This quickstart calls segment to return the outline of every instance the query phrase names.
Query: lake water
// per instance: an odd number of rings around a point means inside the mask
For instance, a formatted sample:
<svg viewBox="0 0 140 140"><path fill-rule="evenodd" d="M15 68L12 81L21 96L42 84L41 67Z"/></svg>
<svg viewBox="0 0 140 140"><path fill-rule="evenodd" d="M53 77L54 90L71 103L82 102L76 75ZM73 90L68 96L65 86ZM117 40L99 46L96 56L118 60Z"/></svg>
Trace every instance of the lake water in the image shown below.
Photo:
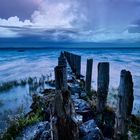
<svg viewBox="0 0 140 140"><path fill-rule="evenodd" d="M13 49L10 50L0 50L0 83L17 79L22 79L26 77L40 76L41 75L52 74L52 79L54 76L54 68L57 64L57 60L60 53L62 51L66 50L82 56L82 65L81 72L84 76L85 75L86 69L86 62L87 58L93 58L94 62L93 69L92 88L96 89L97 77L97 65L99 62L103 62L105 61L110 62L110 89L113 88L117 88L119 84L120 76L120 72L122 69L126 69L132 72L134 84L135 104L139 105L140 103L140 49L26 49L23 51L18 51L17 49L11 50ZM20 105L22 102L23 108L29 107L31 98L28 98L28 90L20 88L17 89L13 89L9 91L7 92L9 93L0 93L0 100L1 104L0 106L1 110L0 113L4 112L4 111L9 109L8 105L9 106L15 110L14 105L15 103L17 106L17 110ZM28 101L28 103L24 103L24 99Z"/></svg>

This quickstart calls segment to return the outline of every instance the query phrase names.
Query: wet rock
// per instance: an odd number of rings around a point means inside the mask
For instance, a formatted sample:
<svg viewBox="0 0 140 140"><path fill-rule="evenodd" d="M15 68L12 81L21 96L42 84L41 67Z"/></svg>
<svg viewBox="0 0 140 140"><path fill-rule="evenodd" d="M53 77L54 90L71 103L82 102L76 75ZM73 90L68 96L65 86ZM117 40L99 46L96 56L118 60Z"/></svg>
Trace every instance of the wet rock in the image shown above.
<svg viewBox="0 0 140 140"><path fill-rule="evenodd" d="M79 85L79 84L74 83L74 84L69 83L68 85L69 89L71 92L71 94L78 93L80 93L81 89Z"/></svg>
<svg viewBox="0 0 140 140"><path fill-rule="evenodd" d="M79 99L80 98L78 93L73 94L75 95L71 95L72 100Z"/></svg>
<svg viewBox="0 0 140 140"><path fill-rule="evenodd" d="M72 118L73 121L80 125L83 123L83 116L81 115L75 114L77 115L73 115Z"/></svg>
<svg viewBox="0 0 140 140"><path fill-rule="evenodd" d="M81 93L80 97L83 98L85 98L87 96L86 92L81 92Z"/></svg>
<svg viewBox="0 0 140 140"><path fill-rule="evenodd" d="M50 135L50 131L43 131L43 133L41 135L40 140L46 140L50 138L51 136Z"/></svg>
<svg viewBox="0 0 140 140"><path fill-rule="evenodd" d="M94 112L91 110L86 110L82 112L78 112L78 114L82 115L83 119L83 122L87 122L89 120L93 119L94 115Z"/></svg>
<svg viewBox="0 0 140 140"><path fill-rule="evenodd" d="M83 112L89 110L90 110L90 105L88 104L89 103L82 99L76 99L74 98L73 100L75 108L77 113L79 112Z"/></svg>
<svg viewBox="0 0 140 140"><path fill-rule="evenodd" d="M103 140L103 138L102 134L100 130L97 126L94 120L90 120L84 123L80 126L80 132L81 140Z"/></svg>
<svg viewBox="0 0 140 140"><path fill-rule="evenodd" d="M38 126L37 131L36 129L35 135L33 139L34 140L45 140L46 137L46 139L50 137L50 133L49 129L50 131L50 126L49 122L45 121L47 122L41 122Z"/></svg>

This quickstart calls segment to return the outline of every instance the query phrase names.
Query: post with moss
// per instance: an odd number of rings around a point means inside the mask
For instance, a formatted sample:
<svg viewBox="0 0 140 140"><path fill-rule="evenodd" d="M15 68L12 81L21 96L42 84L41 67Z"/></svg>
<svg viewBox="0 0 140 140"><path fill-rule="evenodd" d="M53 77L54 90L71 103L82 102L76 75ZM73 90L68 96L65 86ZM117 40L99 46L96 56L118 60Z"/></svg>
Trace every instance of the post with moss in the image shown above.
<svg viewBox="0 0 140 140"><path fill-rule="evenodd" d="M68 88L67 83L67 78L66 67L62 66L56 66L55 69L55 85L57 90L60 90L64 88L67 89Z"/></svg>
<svg viewBox="0 0 140 140"><path fill-rule="evenodd" d="M107 62L102 62L98 64L98 72L97 87L97 111L98 113L102 113L104 110L106 106L108 92L109 86L109 63Z"/></svg>
<svg viewBox="0 0 140 140"><path fill-rule="evenodd" d="M91 91L91 87L92 75L93 59L87 59L87 63L86 72L86 83L85 87L86 93L89 93Z"/></svg>
<svg viewBox="0 0 140 140"><path fill-rule="evenodd" d="M120 77L120 81L118 97L117 111L116 116L115 133L115 139L118 140L127 140L128 138L128 121L132 111L133 107L134 96L133 91L133 83L132 76L130 72L125 70L122 70L121 73Z"/></svg>

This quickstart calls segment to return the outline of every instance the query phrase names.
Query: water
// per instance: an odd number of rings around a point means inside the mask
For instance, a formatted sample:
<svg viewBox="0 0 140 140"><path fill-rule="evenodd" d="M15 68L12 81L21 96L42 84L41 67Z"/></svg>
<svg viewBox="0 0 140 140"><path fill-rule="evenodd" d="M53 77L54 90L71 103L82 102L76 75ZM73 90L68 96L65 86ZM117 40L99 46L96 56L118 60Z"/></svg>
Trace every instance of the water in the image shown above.
<svg viewBox="0 0 140 140"><path fill-rule="evenodd" d="M93 69L92 86L95 90L96 89L97 79L97 63L105 61L110 62L110 90L112 87L117 88L119 84L120 75L120 71L123 69L128 69L126 70L132 71L131 72L133 76L134 85L135 103L134 101L135 107L139 108L140 106L140 71L140 49L57 49L53 48L55 49L27 49L23 51L18 51L17 49L11 50L0 50L0 82L4 82L17 79L22 79L26 77L33 76L39 76L42 74L46 75L51 73L53 78L54 76L54 68L57 64L57 59L61 51L67 50L68 51L78 54L82 56L82 67L81 72L84 76L85 75L86 69L86 59L89 58L93 58L94 62ZM4 111L5 112L9 110L13 110L16 112L20 106L24 105L23 106L26 110L27 111L28 110L31 103L31 97L29 97L28 90L25 88L17 88L11 90L6 93L0 93L0 105L1 115ZM25 102L26 99L28 103ZM1 118L2 118L2 114L0 117Z"/></svg>

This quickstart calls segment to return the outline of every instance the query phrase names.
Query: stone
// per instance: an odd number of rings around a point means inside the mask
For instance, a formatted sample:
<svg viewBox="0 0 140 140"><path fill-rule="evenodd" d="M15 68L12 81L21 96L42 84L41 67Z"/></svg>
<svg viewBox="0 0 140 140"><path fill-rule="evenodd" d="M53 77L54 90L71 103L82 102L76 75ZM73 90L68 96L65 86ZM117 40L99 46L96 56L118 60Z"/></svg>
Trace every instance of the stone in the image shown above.
<svg viewBox="0 0 140 140"><path fill-rule="evenodd" d="M76 94L71 95L71 98L72 100L79 99L79 93L74 93Z"/></svg>
<svg viewBox="0 0 140 140"><path fill-rule="evenodd" d="M84 112L88 110L89 112L90 108L90 105L88 104L89 103L82 99L73 99L74 107L75 105L76 112Z"/></svg>
<svg viewBox="0 0 140 140"><path fill-rule="evenodd" d="M97 126L94 120L92 120L94 119L90 120L82 124L79 129L81 138L81 140L103 140L103 138L102 134L100 130Z"/></svg>
<svg viewBox="0 0 140 140"><path fill-rule="evenodd" d="M87 96L86 92L81 92L81 93L80 97L83 98L85 98Z"/></svg>
<svg viewBox="0 0 140 140"><path fill-rule="evenodd" d="M50 137L49 129L50 131L50 126L49 122L45 121L47 122L40 122L35 133L33 140L44 140L40 138L43 137L41 138L45 137L45 134L48 139L49 137L50 139L49 135ZM47 136L45 133L47 132ZM43 136L43 134L44 134L44 135Z"/></svg>

